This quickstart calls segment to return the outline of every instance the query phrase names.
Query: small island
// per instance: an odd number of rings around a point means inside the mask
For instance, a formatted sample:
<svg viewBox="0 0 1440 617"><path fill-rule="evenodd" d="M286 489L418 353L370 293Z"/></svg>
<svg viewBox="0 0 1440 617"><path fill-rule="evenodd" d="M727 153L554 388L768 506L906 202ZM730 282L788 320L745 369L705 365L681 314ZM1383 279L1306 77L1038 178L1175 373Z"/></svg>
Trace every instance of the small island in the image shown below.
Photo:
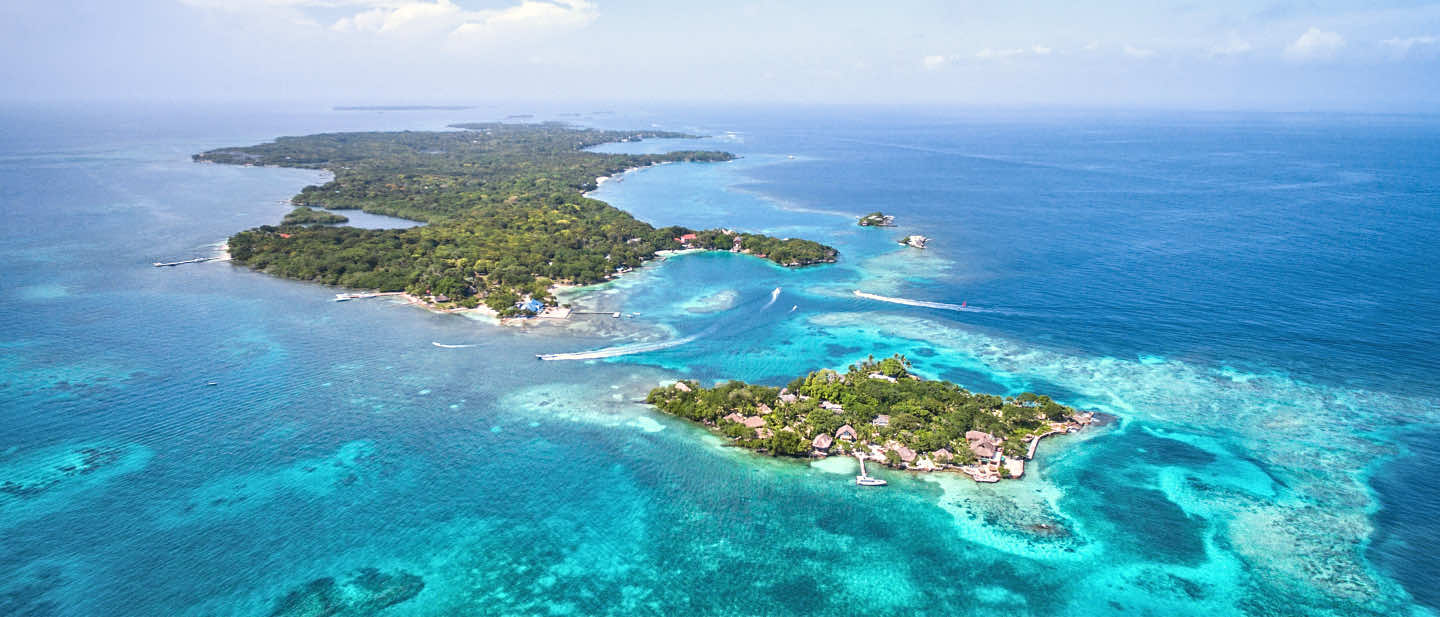
<svg viewBox="0 0 1440 617"><path fill-rule="evenodd" d="M920 249L925 249L930 238L917 234L898 239L898 243L902 245Z"/></svg>
<svg viewBox="0 0 1440 617"><path fill-rule="evenodd" d="M886 227L891 227L895 226L894 222L895 218L893 215L887 215L880 211L876 211L860 218L857 224L861 226Z"/></svg>
<svg viewBox="0 0 1440 617"><path fill-rule="evenodd" d="M603 202L585 197L602 179L632 169L672 162L720 162L734 159L730 152L682 151L659 154L605 154L586 150L601 143L698 136L659 131L610 131L578 128L558 123L517 124L481 123L454 125L455 131L334 133L280 138L271 143L214 150L192 156L196 162L328 170L334 178L322 185L305 186L290 202L298 208L278 226L267 225L234 234L227 243L232 261L277 276L366 290L403 291L425 306L441 310L486 307L502 317L536 315L555 304L555 286L599 283L629 271L667 251L689 249L728 251L763 258L789 268L837 261L836 249L810 240L772 237L726 229L694 230L677 226L657 228ZM401 229L364 229L313 224L332 214L311 209L350 209L426 222L424 226Z"/></svg>
<svg viewBox="0 0 1440 617"><path fill-rule="evenodd" d="M298 206L282 219L282 225L330 224L337 224L349 222L348 217L334 213L313 209L307 206Z"/></svg>
<svg viewBox="0 0 1440 617"><path fill-rule="evenodd" d="M1040 440L1050 435L1077 431L1095 421L1094 412L1083 412L1029 392L1012 397L973 393L947 381L926 380L909 373L910 362L898 355L878 361L871 357L841 373L827 369L811 372L779 388L729 381L707 389L692 379L653 389L645 400L667 413L698 422L731 439L735 445L776 456L819 457L834 455L856 456L894 468L919 471L954 470L982 483L1023 476L1025 461L1031 459Z"/></svg>

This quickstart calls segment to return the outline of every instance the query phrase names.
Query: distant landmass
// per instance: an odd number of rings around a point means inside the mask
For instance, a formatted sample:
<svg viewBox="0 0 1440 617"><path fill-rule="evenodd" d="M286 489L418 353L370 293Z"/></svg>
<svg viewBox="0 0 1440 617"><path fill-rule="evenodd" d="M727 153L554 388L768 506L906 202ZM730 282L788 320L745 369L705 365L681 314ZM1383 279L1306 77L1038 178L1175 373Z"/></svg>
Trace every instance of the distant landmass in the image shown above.
<svg viewBox="0 0 1440 617"><path fill-rule="evenodd" d="M280 226L264 226L239 233L229 239L229 251L234 261L274 275L363 289L402 290L437 307L475 308L482 303L502 316L536 312L555 301L551 288L557 284L590 284L610 279L657 257L657 251L689 249L729 251L764 258L783 266L796 267L836 261L837 249L808 240L772 237L727 229L695 230L676 226L656 228L610 205L584 196L604 178L627 170L661 163L729 161L733 154L713 151L682 151L659 154L606 154L584 150L600 143L697 136L658 131L606 131L577 128L558 123L520 124L453 124L461 131L337 133L280 138L270 144L214 150L193 156L199 162L322 169L332 172L335 178L324 185L306 187L290 201L297 207ZM354 209L426 222L427 226L404 229L367 229L328 226L338 215L313 209Z"/></svg>
<svg viewBox="0 0 1440 617"><path fill-rule="evenodd" d="M473 106L451 105L383 105L379 106L334 106L331 110L338 111L413 111L436 110L464 110L473 109Z"/></svg>

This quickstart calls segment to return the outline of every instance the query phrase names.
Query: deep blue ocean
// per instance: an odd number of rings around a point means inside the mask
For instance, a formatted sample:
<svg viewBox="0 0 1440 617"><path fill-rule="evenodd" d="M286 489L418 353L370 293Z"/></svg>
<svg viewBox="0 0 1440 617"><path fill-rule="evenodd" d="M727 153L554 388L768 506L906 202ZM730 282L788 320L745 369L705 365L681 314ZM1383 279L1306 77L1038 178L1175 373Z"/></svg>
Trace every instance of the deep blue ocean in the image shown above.
<svg viewBox="0 0 1440 617"><path fill-rule="evenodd" d="M98 106L0 109L0 615L1054 615L1437 615L1440 596L1440 280L1440 117L1368 115L997 111L910 108L490 106L444 111L332 111L322 106ZM591 194L656 225L719 226L820 240L842 250L840 263L792 271L731 253L679 255L567 298L587 310L624 313L520 329L382 299L333 303L333 288L272 278L223 262L154 269L150 262L211 255L231 232L280 220L299 188L325 180L321 172L192 164L190 153L298 134L344 130L431 130L520 113L608 128L665 128L711 137L604 145L606 152L717 148L741 155L732 163L659 165L607 181ZM921 373L996 394L1033 390L1118 418L1106 427L1046 442L1025 479L986 487L953 477L887 473L885 490L855 488L849 460L802 463L755 456L639 403L649 388L675 378L783 383L805 371L903 352ZM877 209L898 216L896 229L857 228L854 218ZM610 349L598 360L537 362L535 354ZM925 251L901 248L894 239L917 232L933 239ZM856 297L854 290L934 304L914 307ZM359 226L410 225L406 221L358 215Z"/></svg>

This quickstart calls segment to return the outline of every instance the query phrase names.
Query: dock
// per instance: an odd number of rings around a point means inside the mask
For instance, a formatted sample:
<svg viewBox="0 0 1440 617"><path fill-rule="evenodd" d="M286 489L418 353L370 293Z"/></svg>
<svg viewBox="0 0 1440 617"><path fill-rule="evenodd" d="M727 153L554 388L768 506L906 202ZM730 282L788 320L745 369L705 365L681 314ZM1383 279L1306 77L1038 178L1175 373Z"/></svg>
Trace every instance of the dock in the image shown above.
<svg viewBox="0 0 1440 617"><path fill-rule="evenodd" d="M607 315L613 318L621 318L621 312L617 311L613 312L605 311L572 311L570 315Z"/></svg>
<svg viewBox="0 0 1440 617"><path fill-rule="evenodd" d="M220 259L217 257L200 257L191 259L171 262L154 262L152 265L157 268L162 267L172 267L194 263L201 263Z"/></svg>
<svg viewBox="0 0 1440 617"><path fill-rule="evenodd" d="M378 297L404 295L404 292L365 292L361 293L341 293L335 295L334 301L338 302L356 299L364 299Z"/></svg>

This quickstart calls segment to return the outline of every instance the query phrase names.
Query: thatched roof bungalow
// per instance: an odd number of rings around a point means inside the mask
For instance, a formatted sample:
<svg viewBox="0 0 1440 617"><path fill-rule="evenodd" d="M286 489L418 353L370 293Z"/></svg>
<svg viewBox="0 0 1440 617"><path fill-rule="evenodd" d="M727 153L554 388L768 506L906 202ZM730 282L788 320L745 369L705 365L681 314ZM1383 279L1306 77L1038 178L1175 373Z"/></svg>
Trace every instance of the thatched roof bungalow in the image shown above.
<svg viewBox="0 0 1440 617"><path fill-rule="evenodd" d="M966 432L965 436L971 450L978 458L985 459L992 458L996 453L999 441L994 435L979 431L972 430Z"/></svg>
<svg viewBox="0 0 1440 617"><path fill-rule="evenodd" d="M820 451L827 451L832 445L834 440L829 434L821 433L815 437L812 443L813 448Z"/></svg>
<svg viewBox="0 0 1440 617"><path fill-rule="evenodd" d="M834 438L849 441L853 441L857 439L858 435L855 429L847 424L836 430Z"/></svg>

